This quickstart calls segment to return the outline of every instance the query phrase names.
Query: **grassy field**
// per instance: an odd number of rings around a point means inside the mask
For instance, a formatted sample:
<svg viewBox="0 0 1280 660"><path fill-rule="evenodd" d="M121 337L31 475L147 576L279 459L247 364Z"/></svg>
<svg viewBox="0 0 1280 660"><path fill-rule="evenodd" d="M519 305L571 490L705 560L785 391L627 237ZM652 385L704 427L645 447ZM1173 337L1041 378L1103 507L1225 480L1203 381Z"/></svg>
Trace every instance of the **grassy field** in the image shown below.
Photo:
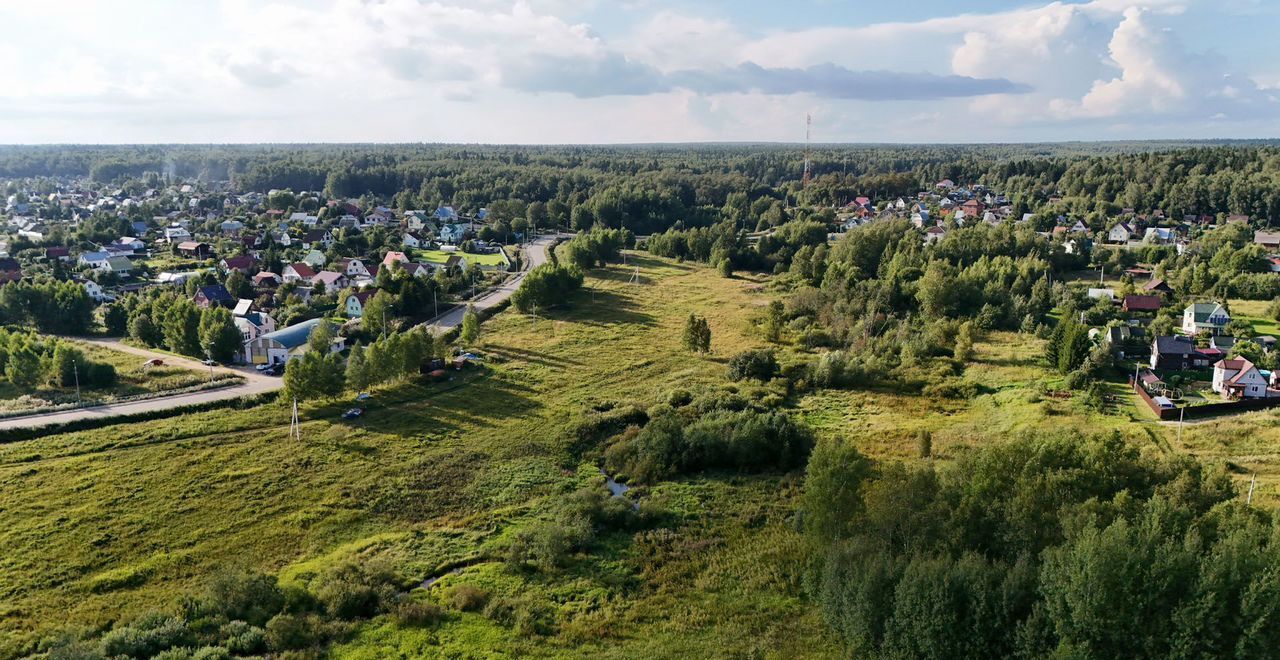
<svg viewBox="0 0 1280 660"><path fill-rule="evenodd" d="M726 356L758 343L745 332L752 314L768 301L757 282L719 277L705 268L639 257L628 267L591 275L572 309L537 320L507 311L485 324L479 347L492 357L490 367L453 382L378 390L367 417L351 423L336 419L342 405L306 410L302 442L287 440L289 412L275 405L244 412L218 411L0 446L0 546L0 627L17 636L66 623L98 626L154 610L170 610L223 567L253 567L299 581L348 558L386 558L408 579L419 580L452 563L473 560L521 525L535 521L567 491L600 478L592 465L578 465L567 450L571 431L585 408L610 403L653 402L671 388L721 384ZM603 550L580 556L558 575L515 575L485 560L443 580L428 596L441 599L451 581L482 583L495 597L538 598L553 607L560 634L526 636L477 614L454 616L432 629L401 629L382 617L367 624L338 652L339 657L417 656L443 652L582 656L760 655L824 657L838 653L813 609L799 596L800 544L791 521L796 478L768 475L749 478L706 477L667 483L645 494L671 512L663 531L640 538L621 532L602 539ZM706 314L714 332L712 355L698 358L679 349L680 331L691 310ZM627 286L633 265L641 266L644 284Z"/></svg>
<svg viewBox="0 0 1280 660"><path fill-rule="evenodd" d="M449 252L441 250L429 250L415 249L413 252L415 260L439 264L443 264L452 256L461 256L471 263L483 266L505 266L509 263L503 253L499 252L491 254L475 254L459 252Z"/></svg>
<svg viewBox="0 0 1280 660"><path fill-rule="evenodd" d="M1232 318L1249 321L1255 335L1267 335L1280 338L1280 323L1268 315L1269 301L1239 300L1229 300L1229 307Z"/></svg>
<svg viewBox="0 0 1280 660"><path fill-rule="evenodd" d="M84 353L86 358L94 362L111 364L116 369L118 380L115 386L104 388L83 388L81 395L86 400L105 400L157 393L202 384L208 380L209 375L170 365L143 369L144 358L96 345L73 342ZM77 400L75 387L58 387L42 384L34 390L20 389L7 382L0 383L0 411L9 412L26 410L54 404L73 403Z"/></svg>
<svg viewBox="0 0 1280 660"><path fill-rule="evenodd" d="M14 639L66 625L98 626L173 607L229 566L277 573L286 584L306 584L328 568L353 559L393 565L407 588L430 576L442 579L414 597L446 604L456 586L472 584L496 599L539 603L553 628L531 633L478 612L449 611L432 627L404 627L385 615L362 624L332 655L343 658L532 656L537 657L842 657L844 653L800 588L804 554L793 516L800 486L799 475L699 476L639 489L640 500L662 512L662 524L639 532L610 532L555 572L514 573L495 557L516 531L536 523L576 488L602 480L595 466L572 454L573 430L586 409L657 402L673 389L724 388L724 363L737 351L762 345L751 324L771 297L761 279L721 278L709 268L632 254L628 266L592 272L571 308L535 318L507 310L484 324L477 348L489 356L488 365L443 383L402 385L378 390L365 418L341 422L342 403L304 409L303 439L288 440L289 412L282 406L204 413L0 446L0 560L0 628ZM794 405L823 437L847 438L875 457L916 461L916 433L928 429L941 464L968 448L1026 432L1116 429L1151 453L1185 451L1219 464L1230 461L1242 485L1257 471L1255 502L1280 502L1280 415L1270 411L1184 427L1161 424L1119 384L1110 385L1113 402L1103 413L1089 410L1043 372L1040 340L1003 331L983 337L963 377L981 383L984 393L971 400L939 400L883 392L824 390L800 396ZM693 356L679 347L684 320L693 311L708 317L713 335L711 355ZM641 268L642 284L627 284L635 266ZM787 361L803 357L786 348Z"/></svg>

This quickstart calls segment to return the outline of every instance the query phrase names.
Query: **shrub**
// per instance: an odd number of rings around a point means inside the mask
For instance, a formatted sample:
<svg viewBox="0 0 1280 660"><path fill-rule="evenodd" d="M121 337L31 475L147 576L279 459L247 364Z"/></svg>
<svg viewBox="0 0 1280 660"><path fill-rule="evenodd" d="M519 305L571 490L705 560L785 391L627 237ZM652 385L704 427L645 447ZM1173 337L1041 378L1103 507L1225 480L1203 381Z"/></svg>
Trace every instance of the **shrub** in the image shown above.
<svg viewBox="0 0 1280 660"><path fill-rule="evenodd" d="M267 643L265 630L259 627L253 626L243 621L231 621L223 626L219 632L225 646L228 651L237 655L252 655L266 651Z"/></svg>
<svg viewBox="0 0 1280 660"><path fill-rule="evenodd" d="M306 648L314 645L318 640L318 621L315 617L289 614L280 614L268 621L265 629L267 642L272 650L281 651Z"/></svg>
<svg viewBox="0 0 1280 660"><path fill-rule="evenodd" d="M473 585L467 584L461 584L454 588L451 597L451 601L454 608L464 612L481 610L486 605L489 596L485 591Z"/></svg>
<svg viewBox="0 0 1280 660"><path fill-rule="evenodd" d="M685 389L677 389L670 392L666 395L666 403L673 408L678 408L687 405L693 401L693 397L692 393Z"/></svg>
<svg viewBox="0 0 1280 660"><path fill-rule="evenodd" d="M981 387L978 383L952 378L948 378L941 381L926 385L922 390L922 394L928 397L961 400L970 399L977 396L981 393Z"/></svg>
<svg viewBox="0 0 1280 660"><path fill-rule="evenodd" d="M773 377L778 372L778 365L773 352L768 350L754 350L737 354L729 361L728 377L735 382L749 378L766 381Z"/></svg>
<svg viewBox="0 0 1280 660"><path fill-rule="evenodd" d="M203 595L199 598L184 604L185 615L189 620L209 616L223 617L234 622L243 622L251 626L262 626L270 618L281 611L285 604L284 594L278 586L275 577L259 573L238 571L228 571L217 574Z"/></svg>
<svg viewBox="0 0 1280 660"><path fill-rule="evenodd" d="M114 629L103 636L101 642L101 652L107 656L124 656L136 658L145 658L150 657L170 648L191 645L194 640L184 620L176 617L167 617L160 615L150 615L128 626Z"/></svg>
<svg viewBox="0 0 1280 660"><path fill-rule="evenodd" d="M343 619L367 618L378 614L386 603L392 602L398 592L394 586L398 579L387 565L381 562L358 563L354 562L344 562L327 571L319 577L320 585L314 591L317 600L332 617Z"/></svg>
<svg viewBox="0 0 1280 660"><path fill-rule="evenodd" d="M392 611L392 616L398 625L405 627L425 627L433 625L443 617L443 610L436 604L425 600L415 599L404 599L395 605Z"/></svg>

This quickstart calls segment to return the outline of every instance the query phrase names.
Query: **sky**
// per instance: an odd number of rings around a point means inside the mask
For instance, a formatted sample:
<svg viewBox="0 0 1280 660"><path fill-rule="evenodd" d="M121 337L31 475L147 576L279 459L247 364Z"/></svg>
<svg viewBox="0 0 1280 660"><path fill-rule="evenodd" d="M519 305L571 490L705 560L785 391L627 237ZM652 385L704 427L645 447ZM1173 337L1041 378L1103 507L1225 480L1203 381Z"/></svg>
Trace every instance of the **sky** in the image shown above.
<svg viewBox="0 0 1280 660"><path fill-rule="evenodd" d="M965 0L789 0L273 0L0 0L0 143L450 142L484 143L801 142L811 115L813 142L1003 142L1141 139L1280 138L1280 53L1273 44L1280 27L1280 0Z"/></svg>

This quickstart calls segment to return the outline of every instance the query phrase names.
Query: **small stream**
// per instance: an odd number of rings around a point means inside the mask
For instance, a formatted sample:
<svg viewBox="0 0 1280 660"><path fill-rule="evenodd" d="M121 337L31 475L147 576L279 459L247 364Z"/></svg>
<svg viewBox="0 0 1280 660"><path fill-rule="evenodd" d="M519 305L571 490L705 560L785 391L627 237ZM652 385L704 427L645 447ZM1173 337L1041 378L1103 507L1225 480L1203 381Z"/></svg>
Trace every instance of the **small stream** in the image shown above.
<svg viewBox="0 0 1280 660"><path fill-rule="evenodd" d="M605 484L607 488L615 498L625 498L627 492L631 490L630 486L618 482L605 471L604 468L600 468L600 472L605 478ZM639 502L631 502L633 510L639 510Z"/></svg>

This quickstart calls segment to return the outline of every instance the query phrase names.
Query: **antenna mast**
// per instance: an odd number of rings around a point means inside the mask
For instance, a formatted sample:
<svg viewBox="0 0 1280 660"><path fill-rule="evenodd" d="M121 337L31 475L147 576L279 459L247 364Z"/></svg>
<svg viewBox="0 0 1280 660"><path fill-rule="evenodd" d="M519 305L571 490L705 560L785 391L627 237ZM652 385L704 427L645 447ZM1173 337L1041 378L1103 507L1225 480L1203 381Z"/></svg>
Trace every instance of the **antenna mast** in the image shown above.
<svg viewBox="0 0 1280 660"><path fill-rule="evenodd" d="M806 114L806 135L805 146L804 169L802 181L802 188L807 188L810 182L812 173L811 150L811 135L812 119L811 114Z"/></svg>

